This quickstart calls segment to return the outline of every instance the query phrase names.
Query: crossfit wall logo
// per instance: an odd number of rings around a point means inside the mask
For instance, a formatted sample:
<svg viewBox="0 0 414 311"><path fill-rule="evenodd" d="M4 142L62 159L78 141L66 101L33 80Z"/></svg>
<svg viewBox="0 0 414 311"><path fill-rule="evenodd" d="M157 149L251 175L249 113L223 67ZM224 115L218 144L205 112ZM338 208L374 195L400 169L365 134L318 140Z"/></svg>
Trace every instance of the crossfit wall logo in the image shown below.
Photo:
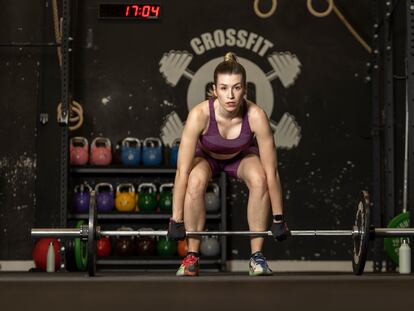
<svg viewBox="0 0 414 311"><path fill-rule="evenodd" d="M262 107L270 118L275 104L275 98L271 82L277 78L285 88L291 87L301 72L301 64L297 56L289 52L279 52L267 53L273 46L272 42L252 32L230 28L225 30L218 29L210 33L205 33L189 41L195 55L201 55L209 50L226 46L232 48L244 48L251 51L261 57L267 54L267 59L271 69L266 73L258 66L247 58L238 57L239 62L244 66L247 72L247 82L248 86L247 97ZM212 59L200 67L195 73L188 68L194 55L186 51L177 51L171 50L163 55L159 63L159 69L168 84L174 87L179 83L180 79L184 77L190 80L187 92L187 106L189 110L207 98L207 93L211 86L215 67L222 61L223 57ZM274 132L275 143L278 148L291 149L299 144L301 137L301 130L293 116L285 112L279 122L271 120L270 124ZM166 117L166 121L161 128L161 137L165 145L172 146L173 141L181 137L183 123L174 111Z"/></svg>

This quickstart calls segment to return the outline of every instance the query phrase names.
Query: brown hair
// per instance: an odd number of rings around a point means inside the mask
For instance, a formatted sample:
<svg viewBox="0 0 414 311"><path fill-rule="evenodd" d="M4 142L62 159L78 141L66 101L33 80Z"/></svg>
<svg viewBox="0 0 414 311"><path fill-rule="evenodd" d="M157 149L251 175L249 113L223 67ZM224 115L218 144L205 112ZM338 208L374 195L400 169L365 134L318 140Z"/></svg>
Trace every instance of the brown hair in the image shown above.
<svg viewBox="0 0 414 311"><path fill-rule="evenodd" d="M237 58L235 54L231 52L229 52L225 54L224 59L221 63L219 63L215 69L214 74L214 85L218 84L217 83L217 78L219 74L241 74L242 78L242 80L243 86L246 82L246 72L243 66L239 63L238 64ZM207 94L211 97L215 97L213 90L214 89L210 89Z"/></svg>
<svg viewBox="0 0 414 311"><path fill-rule="evenodd" d="M238 64L237 58L235 54L231 52L229 52L225 54L224 59L215 69L214 74L214 84L218 83L217 82L217 78L218 74L241 74L242 76L242 83L245 84L246 82L246 72L243 66L239 63Z"/></svg>

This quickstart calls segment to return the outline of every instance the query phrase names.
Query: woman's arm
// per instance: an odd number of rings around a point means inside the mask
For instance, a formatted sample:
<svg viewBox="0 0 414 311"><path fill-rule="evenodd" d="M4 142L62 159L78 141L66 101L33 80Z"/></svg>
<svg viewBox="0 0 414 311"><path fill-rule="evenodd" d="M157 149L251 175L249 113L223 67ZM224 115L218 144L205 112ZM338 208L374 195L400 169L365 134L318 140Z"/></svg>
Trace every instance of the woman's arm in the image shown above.
<svg viewBox="0 0 414 311"><path fill-rule="evenodd" d="M277 157L273 134L271 130L268 118L263 109L255 105L249 109L249 123L252 130L255 133L258 144L261 162L265 171L273 215L283 214L282 197L281 183L280 180L277 167Z"/></svg>
<svg viewBox="0 0 414 311"><path fill-rule="evenodd" d="M184 127L179 148L177 163L177 167L174 185L173 196L173 210L172 219L177 222L183 222L183 217L184 199L189 175L191 171L197 143L199 136L202 132L206 124L206 120L208 120L203 112L202 107L203 103L193 108L190 112Z"/></svg>

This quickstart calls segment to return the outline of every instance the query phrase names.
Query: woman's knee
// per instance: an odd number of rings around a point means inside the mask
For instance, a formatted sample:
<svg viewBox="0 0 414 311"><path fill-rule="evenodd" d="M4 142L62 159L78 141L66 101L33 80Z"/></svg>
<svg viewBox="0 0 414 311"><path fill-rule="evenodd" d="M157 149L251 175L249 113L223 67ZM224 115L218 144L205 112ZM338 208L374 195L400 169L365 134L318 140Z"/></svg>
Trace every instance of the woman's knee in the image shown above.
<svg viewBox="0 0 414 311"><path fill-rule="evenodd" d="M191 172L189 176L187 187L187 192L190 197L199 197L204 195L207 186L208 180L208 178L199 172Z"/></svg>
<svg viewBox="0 0 414 311"><path fill-rule="evenodd" d="M266 176L264 172L257 172L250 174L249 178L246 180L247 188L248 186L250 192L255 192L263 195L267 193L268 191L267 180Z"/></svg>

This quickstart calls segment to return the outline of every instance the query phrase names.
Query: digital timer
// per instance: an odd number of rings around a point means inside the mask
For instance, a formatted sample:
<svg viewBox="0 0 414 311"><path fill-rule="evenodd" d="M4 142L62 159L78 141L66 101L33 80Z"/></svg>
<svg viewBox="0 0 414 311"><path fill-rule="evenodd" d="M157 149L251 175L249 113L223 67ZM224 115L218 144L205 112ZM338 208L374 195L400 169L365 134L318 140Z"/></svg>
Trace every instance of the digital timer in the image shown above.
<svg viewBox="0 0 414 311"><path fill-rule="evenodd" d="M138 4L132 3L128 4L100 4L99 9L99 18L104 19L115 19L148 20L159 20L161 13L161 6L158 4L148 4L140 3Z"/></svg>

